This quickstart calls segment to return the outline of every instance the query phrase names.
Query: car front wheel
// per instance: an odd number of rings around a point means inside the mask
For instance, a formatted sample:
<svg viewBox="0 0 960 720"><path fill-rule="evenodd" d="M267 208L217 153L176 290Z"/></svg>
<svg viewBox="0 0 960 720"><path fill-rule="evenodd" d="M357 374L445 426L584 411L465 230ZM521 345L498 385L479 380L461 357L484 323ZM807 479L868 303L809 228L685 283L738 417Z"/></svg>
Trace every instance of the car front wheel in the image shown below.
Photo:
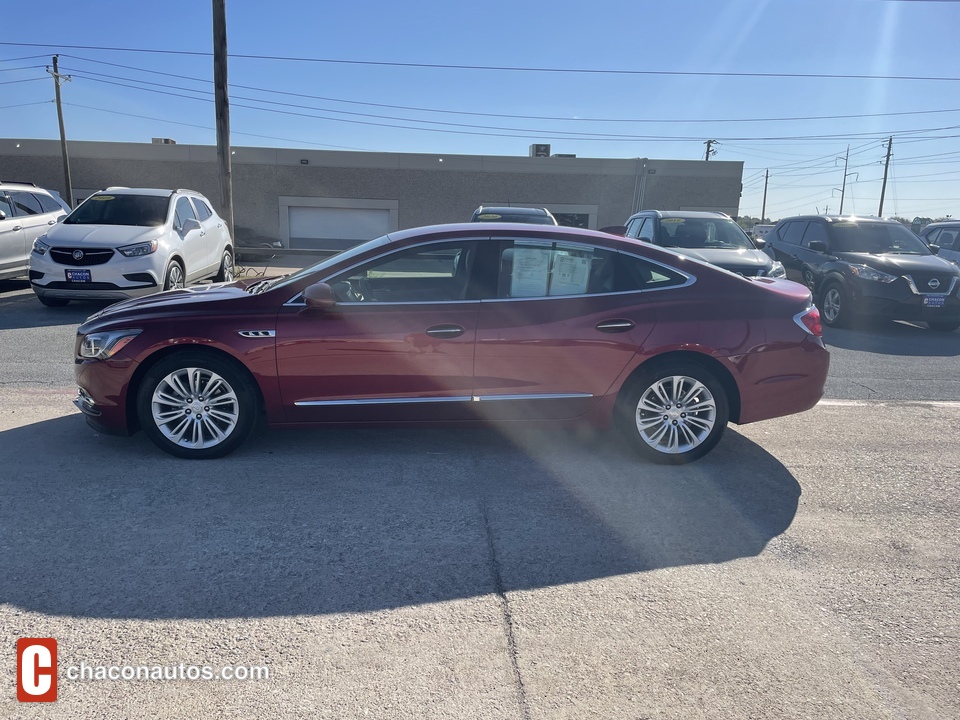
<svg viewBox="0 0 960 720"><path fill-rule="evenodd" d="M174 261L170 263L165 276L164 290L181 289L185 287L185 277L183 268L178 262Z"/></svg>
<svg viewBox="0 0 960 720"><path fill-rule="evenodd" d="M140 386L137 398L138 417L142 428L159 448L174 456L191 459L209 459L225 456L237 448L248 436L254 425L257 406L257 394L250 381L231 361L208 354L188 351L175 354L160 361L147 372Z"/></svg>
<svg viewBox="0 0 960 720"><path fill-rule="evenodd" d="M843 327L849 324L850 317L849 296L840 284L833 282L825 287L821 297L821 316L825 325L832 327Z"/></svg>
<svg viewBox="0 0 960 720"><path fill-rule="evenodd" d="M647 458L659 463L680 464L694 461L704 456L719 442L729 418L729 402L723 386L713 373L696 363L683 362L673 365L663 364L637 376L625 389L618 403L617 425L635 451Z"/></svg>

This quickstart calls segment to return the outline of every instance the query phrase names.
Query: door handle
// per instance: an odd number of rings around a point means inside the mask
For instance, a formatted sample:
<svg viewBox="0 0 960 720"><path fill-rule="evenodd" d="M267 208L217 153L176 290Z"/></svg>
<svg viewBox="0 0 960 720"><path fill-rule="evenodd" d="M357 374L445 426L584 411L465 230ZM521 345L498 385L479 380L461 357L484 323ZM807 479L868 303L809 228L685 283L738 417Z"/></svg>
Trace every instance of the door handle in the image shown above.
<svg viewBox="0 0 960 720"><path fill-rule="evenodd" d="M22 229L22 226L18 225L12 228L12 231L17 231Z"/></svg>
<svg viewBox="0 0 960 720"><path fill-rule="evenodd" d="M49 225L53 225L57 224L57 221L55 220L50 220L46 223Z"/></svg>
<svg viewBox="0 0 960 720"><path fill-rule="evenodd" d="M465 333L465 328L461 326L450 324L431 326L424 332L432 337L452 339Z"/></svg>
<svg viewBox="0 0 960 720"><path fill-rule="evenodd" d="M599 322L596 326L596 329L606 333L619 333L629 331L635 327L635 323L626 319L614 319Z"/></svg>

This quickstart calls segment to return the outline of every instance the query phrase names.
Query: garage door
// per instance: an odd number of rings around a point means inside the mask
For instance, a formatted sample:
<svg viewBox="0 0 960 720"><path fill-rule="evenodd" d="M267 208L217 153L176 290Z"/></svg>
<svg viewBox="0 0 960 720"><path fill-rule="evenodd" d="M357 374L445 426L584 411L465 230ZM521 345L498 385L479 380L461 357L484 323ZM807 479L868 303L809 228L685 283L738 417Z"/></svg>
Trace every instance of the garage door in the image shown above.
<svg viewBox="0 0 960 720"><path fill-rule="evenodd" d="M341 250L384 235L390 230L390 209L335 208L291 206L288 209L290 247L332 250Z"/></svg>

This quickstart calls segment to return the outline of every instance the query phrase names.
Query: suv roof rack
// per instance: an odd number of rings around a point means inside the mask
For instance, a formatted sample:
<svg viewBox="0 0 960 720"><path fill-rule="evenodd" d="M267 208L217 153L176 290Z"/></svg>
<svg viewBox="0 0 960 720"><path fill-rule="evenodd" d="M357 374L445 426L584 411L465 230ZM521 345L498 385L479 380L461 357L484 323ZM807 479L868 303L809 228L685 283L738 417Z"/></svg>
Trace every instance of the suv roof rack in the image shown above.
<svg viewBox="0 0 960 720"><path fill-rule="evenodd" d="M32 182L15 180L0 180L0 184L15 184L26 185L36 187L40 187L36 183Z"/></svg>

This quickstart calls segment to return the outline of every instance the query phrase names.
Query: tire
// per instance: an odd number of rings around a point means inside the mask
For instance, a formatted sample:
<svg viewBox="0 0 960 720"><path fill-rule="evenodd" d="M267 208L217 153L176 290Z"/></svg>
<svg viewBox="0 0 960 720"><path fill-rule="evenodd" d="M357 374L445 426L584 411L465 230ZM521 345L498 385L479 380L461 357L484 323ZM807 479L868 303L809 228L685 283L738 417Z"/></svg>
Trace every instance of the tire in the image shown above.
<svg viewBox="0 0 960 720"><path fill-rule="evenodd" d="M183 267L178 261L174 260L169 265L165 274L164 283L164 290L181 289L185 287L185 272Z"/></svg>
<svg viewBox="0 0 960 720"><path fill-rule="evenodd" d="M689 361L681 361L672 364L664 363L656 365L634 377L622 392L617 404L616 424L632 448L644 458L663 464L682 464L694 461L704 456L719 442L729 420L729 401L724 387L714 374L700 364ZM697 407L694 413L689 413L688 407Z"/></svg>
<svg viewBox="0 0 960 720"><path fill-rule="evenodd" d="M850 324L851 314L849 307L849 296L842 286L836 282L831 282L826 285L821 293L820 312L823 323L830 327L845 327Z"/></svg>
<svg viewBox="0 0 960 720"><path fill-rule="evenodd" d="M936 322L938 321L931 321L926 323L931 330L942 332L952 332L960 328L960 322L952 321Z"/></svg>
<svg viewBox="0 0 960 720"><path fill-rule="evenodd" d="M64 307L69 303L69 299L38 295L37 297L41 304L47 307Z"/></svg>
<svg viewBox="0 0 960 720"><path fill-rule="evenodd" d="M234 254L228 247L224 251L218 273L215 277L215 282L233 282L235 275L234 266Z"/></svg>
<svg viewBox="0 0 960 720"><path fill-rule="evenodd" d="M191 459L211 459L225 456L241 445L254 427L258 409L258 394L247 376L231 361L205 352L182 351L161 360L146 372L137 393L137 412L141 427L160 449L177 457ZM209 388L214 394L205 398L202 393Z"/></svg>

